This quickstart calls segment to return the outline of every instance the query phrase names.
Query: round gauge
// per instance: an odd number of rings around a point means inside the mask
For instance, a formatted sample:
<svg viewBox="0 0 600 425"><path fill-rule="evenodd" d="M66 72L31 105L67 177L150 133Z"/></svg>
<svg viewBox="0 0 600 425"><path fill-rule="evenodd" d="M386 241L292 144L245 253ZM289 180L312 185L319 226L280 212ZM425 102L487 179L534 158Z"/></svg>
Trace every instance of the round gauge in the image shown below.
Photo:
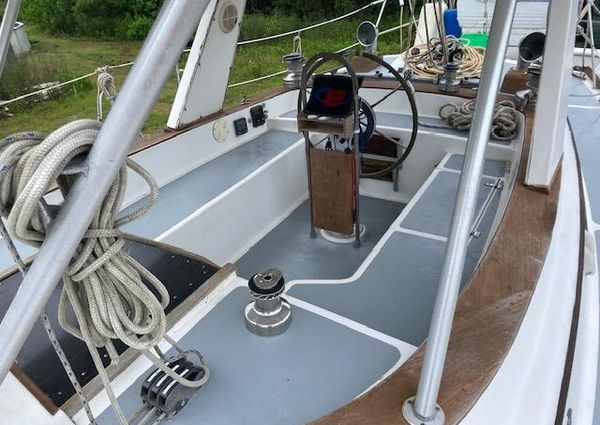
<svg viewBox="0 0 600 425"><path fill-rule="evenodd" d="M213 135L216 141L221 142L225 142L229 134L229 130L228 125L226 121L222 119L215 121L213 128Z"/></svg>

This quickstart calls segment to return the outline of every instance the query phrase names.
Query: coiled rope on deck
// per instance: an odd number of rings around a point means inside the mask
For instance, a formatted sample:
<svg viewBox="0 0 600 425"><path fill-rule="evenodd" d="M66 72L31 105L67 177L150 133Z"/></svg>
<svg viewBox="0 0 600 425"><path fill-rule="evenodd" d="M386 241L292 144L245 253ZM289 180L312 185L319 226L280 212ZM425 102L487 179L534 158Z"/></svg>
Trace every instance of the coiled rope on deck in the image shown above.
<svg viewBox="0 0 600 425"><path fill-rule="evenodd" d="M206 374L200 381L189 381L178 376L150 351L164 338L174 344L166 335L166 317L164 309L169 304L169 293L163 284L149 271L123 251L124 241L118 227L139 218L149 210L158 197L158 185L152 176L138 164L128 159L117 175L63 276L64 285L59 304L59 322L66 331L85 342L91 354L120 423L128 424L110 387L110 382L97 349L105 347L113 362L118 362L118 354L113 343L113 339L119 339L129 346L140 351L168 375L188 387L199 387L208 380L209 370L203 365ZM78 120L63 126L46 137L43 133L32 132L16 134L0 141L0 208L11 235L30 245L41 246L46 234L44 216L58 207L45 207L44 197L72 159L89 151L99 132L102 123L91 120ZM148 184L150 193L141 207L122 217L118 217L126 190L128 169L138 174ZM69 307L76 313L77 325L68 322L67 315Z"/></svg>
<svg viewBox="0 0 600 425"><path fill-rule="evenodd" d="M514 103L506 100L496 102L490 136L492 140L507 142L515 139L518 133L520 120L518 111ZM461 104L449 103L442 106L439 111L439 115L441 119L446 121L448 125L419 122L420 126L432 128L448 128L460 131L468 131L471 129L473 117L476 106L476 99L471 99Z"/></svg>
<svg viewBox="0 0 600 425"><path fill-rule="evenodd" d="M424 78L436 78L444 73L444 63L445 59L444 46L439 38L431 38L428 44L420 44L408 49L405 53L405 59L407 68L416 76ZM459 66L459 70L457 74L459 79L463 79L479 77L482 71L485 53L484 49L467 46L461 44L460 40L455 37L446 36L446 47L450 55Z"/></svg>

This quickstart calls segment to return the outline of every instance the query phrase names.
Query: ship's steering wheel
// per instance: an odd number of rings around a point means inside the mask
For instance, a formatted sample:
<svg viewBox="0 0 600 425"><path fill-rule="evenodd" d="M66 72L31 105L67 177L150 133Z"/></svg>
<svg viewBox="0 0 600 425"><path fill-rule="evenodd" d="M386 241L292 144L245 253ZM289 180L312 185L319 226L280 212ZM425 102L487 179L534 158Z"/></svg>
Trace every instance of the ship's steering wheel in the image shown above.
<svg viewBox="0 0 600 425"><path fill-rule="evenodd" d="M393 76L399 84L377 101L370 104L365 99L360 99L358 118L360 142L360 150L362 151L372 136L376 134L397 145L403 150L402 154L394 163L382 170L370 173L360 172L360 176L366 178L378 178L393 172L403 164L413 150L418 134L418 112L413 87L402 75L389 64L377 56L364 52L359 52L354 54L372 61L384 68ZM410 105L412 117L412 130L410 139L407 145L403 145L397 140L377 130L375 108L399 90L403 90L406 94ZM301 111L305 109L307 102L307 92L308 84L322 66L329 62L337 62L346 68L347 72L351 79L354 92L356 96L361 84L349 61L344 55L336 53L321 53L314 56L307 62L302 75L298 105L298 110ZM307 136L308 143L313 144Z"/></svg>

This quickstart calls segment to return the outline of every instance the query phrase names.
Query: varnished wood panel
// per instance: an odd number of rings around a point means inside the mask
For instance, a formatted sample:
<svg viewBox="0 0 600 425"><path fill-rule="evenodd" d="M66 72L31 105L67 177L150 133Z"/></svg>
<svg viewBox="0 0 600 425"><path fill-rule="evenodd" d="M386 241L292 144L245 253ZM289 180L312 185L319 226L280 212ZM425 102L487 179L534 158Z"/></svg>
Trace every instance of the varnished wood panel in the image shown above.
<svg viewBox="0 0 600 425"><path fill-rule="evenodd" d="M524 183L534 113L529 110L526 114L526 135L517 180L505 216L489 249L469 284L460 297L454 322L439 398L439 403L445 412L447 425L458 424L472 408L495 376L513 343L528 306L539 277L549 248L555 217L560 179L559 175L548 193L528 189ZM394 373L371 391L331 414L314 423L320 425L362 425L367 424L408 425L401 413L402 402L416 393L425 351L424 344Z"/></svg>
<svg viewBox="0 0 600 425"><path fill-rule="evenodd" d="M390 167L391 163L392 162L373 159L362 158L362 172L366 174L379 172L384 170ZM375 180L380 180L389 182L393 182L393 172L391 171L379 177L375 178Z"/></svg>
<svg viewBox="0 0 600 425"><path fill-rule="evenodd" d="M358 73L365 73L370 72L374 70L379 67L379 64L372 60L361 56L353 56L351 60L351 65L354 71ZM384 58L381 55L378 56L382 59Z"/></svg>
<svg viewBox="0 0 600 425"><path fill-rule="evenodd" d="M529 81L529 75L523 72L516 70L509 70L505 77L501 89L501 93L511 94L515 94L519 91L526 89Z"/></svg>
<svg viewBox="0 0 600 425"><path fill-rule="evenodd" d="M448 93L441 90L440 85L432 82L416 81L410 81L416 92L436 94L440 94L453 97L460 97L468 99L476 97L477 91L472 88L460 86L458 92L452 93ZM399 83L394 79L366 79L363 83L362 88L382 89L396 89ZM404 91L400 89L397 91Z"/></svg>
<svg viewBox="0 0 600 425"><path fill-rule="evenodd" d="M353 230L354 190L354 154L310 148L312 211L315 227L345 234L352 234Z"/></svg>
<svg viewBox="0 0 600 425"><path fill-rule="evenodd" d="M21 384L30 392L51 415L55 415L59 409L48 395L44 393L34 381L15 363L11 368L10 371Z"/></svg>

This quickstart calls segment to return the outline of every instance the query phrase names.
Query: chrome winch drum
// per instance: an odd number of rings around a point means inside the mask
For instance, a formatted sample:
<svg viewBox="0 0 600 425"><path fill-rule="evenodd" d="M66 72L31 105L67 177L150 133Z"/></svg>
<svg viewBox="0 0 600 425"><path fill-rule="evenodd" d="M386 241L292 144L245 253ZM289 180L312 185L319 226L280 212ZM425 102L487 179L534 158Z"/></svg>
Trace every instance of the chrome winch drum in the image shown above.
<svg viewBox="0 0 600 425"><path fill-rule="evenodd" d="M285 282L281 271L273 268L252 277L249 282L249 292L254 301L247 306L245 310L245 319L248 330L253 333L260 336L274 336L279 335L287 330L291 323L291 308L288 302L280 296L285 291Z"/></svg>

